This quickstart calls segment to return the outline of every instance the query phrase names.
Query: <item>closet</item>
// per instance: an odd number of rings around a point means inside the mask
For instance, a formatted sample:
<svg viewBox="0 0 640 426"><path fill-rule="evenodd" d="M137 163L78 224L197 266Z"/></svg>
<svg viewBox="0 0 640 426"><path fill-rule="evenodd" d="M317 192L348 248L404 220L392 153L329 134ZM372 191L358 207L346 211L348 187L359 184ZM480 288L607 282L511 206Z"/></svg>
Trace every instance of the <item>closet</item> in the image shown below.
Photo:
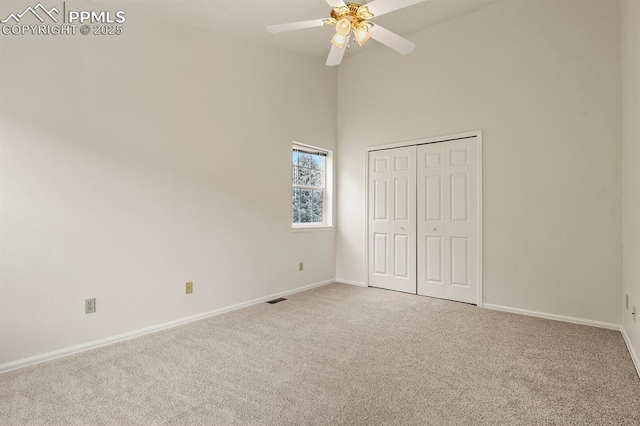
<svg viewBox="0 0 640 426"><path fill-rule="evenodd" d="M367 236L368 244L368 286L476 304L479 303L481 276L481 143L479 135L393 148L370 149L368 155L368 205Z"/></svg>

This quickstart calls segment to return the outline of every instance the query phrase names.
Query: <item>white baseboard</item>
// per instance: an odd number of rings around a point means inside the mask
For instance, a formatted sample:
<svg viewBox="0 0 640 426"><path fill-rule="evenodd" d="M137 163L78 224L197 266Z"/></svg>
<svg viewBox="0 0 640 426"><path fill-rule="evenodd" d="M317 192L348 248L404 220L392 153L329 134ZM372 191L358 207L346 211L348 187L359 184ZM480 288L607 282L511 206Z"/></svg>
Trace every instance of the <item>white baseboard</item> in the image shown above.
<svg viewBox="0 0 640 426"><path fill-rule="evenodd" d="M500 311L513 313L536 317L560 321L577 324L591 326L619 331L621 328L619 324L615 324L593 320L579 318L560 315L523 309L504 306L484 303L483 308Z"/></svg>
<svg viewBox="0 0 640 426"><path fill-rule="evenodd" d="M344 284L347 284L362 287L366 287L365 283L351 280L340 278L336 278L336 282Z"/></svg>
<svg viewBox="0 0 640 426"><path fill-rule="evenodd" d="M236 310L257 304L266 302L273 299L290 295L317 287L336 282L335 278L328 280L308 285L294 289L270 295L244 302L184 318L175 320L149 327L90 342L58 350L16 361L0 365L0 374L10 371L71 355L138 337L203 319Z"/></svg>
<svg viewBox="0 0 640 426"><path fill-rule="evenodd" d="M635 366L637 372L640 378L640 358L634 347L632 346L631 341L624 327L621 327L620 330L624 339L631 357Z"/></svg>

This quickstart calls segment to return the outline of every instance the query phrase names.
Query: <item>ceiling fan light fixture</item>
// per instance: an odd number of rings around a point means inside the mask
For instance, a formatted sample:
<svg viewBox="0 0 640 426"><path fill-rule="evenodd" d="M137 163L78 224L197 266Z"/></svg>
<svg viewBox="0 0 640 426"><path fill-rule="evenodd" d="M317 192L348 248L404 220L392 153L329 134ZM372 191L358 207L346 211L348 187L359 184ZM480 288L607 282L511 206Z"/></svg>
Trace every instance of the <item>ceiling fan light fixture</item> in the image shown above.
<svg viewBox="0 0 640 426"><path fill-rule="evenodd" d="M335 46L341 49L344 48L346 41L346 36L338 33L336 32L332 38L331 43Z"/></svg>
<svg viewBox="0 0 640 426"><path fill-rule="evenodd" d="M336 24L336 32L341 35L343 36L347 36L351 31L351 22L348 18L344 18L339 20Z"/></svg>
<svg viewBox="0 0 640 426"><path fill-rule="evenodd" d="M329 18L309 20L269 26L267 30L272 33L277 33L308 28L327 26L335 26L335 32L331 40L332 45L326 62L326 66L335 66L340 64L349 45L352 31L357 42L362 48L371 38L401 54L408 54L415 48L415 44L408 40L370 21L374 17L379 16L419 3L425 2L428 0L366 0L365 4L349 2L358 0L324 0L332 7Z"/></svg>
<svg viewBox="0 0 640 426"><path fill-rule="evenodd" d="M371 37L366 27L359 27L354 29L354 33L356 41L361 47L368 42Z"/></svg>

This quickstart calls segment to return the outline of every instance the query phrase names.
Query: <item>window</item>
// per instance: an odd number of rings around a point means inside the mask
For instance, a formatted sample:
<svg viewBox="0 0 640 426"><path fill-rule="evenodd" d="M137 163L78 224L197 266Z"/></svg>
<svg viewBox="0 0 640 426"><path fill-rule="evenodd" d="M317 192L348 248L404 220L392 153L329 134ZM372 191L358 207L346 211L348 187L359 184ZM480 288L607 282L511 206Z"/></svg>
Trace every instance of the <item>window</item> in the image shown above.
<svg viewBox="0 0 640 426"><path fill-rule="evenodd" d="M293 228L331 226L330 216L331 206L330 194L331 158L331 152L306 145L294 144L292 152L292 222Z"/></svg>

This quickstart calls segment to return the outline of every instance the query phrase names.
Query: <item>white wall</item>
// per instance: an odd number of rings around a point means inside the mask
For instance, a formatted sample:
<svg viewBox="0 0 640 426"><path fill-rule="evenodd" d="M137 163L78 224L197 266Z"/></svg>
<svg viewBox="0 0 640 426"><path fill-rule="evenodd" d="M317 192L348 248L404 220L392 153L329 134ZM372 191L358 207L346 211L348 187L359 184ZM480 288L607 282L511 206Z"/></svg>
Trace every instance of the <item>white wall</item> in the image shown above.
<svg viewBox="0 0 640 426"><path fill-rule="evenodd" d="M474 130L484 130L484 302L494 304L617 324L621 324L621 140L619 3L605 0L506 0L462 17L448 21L408 37L418 45L413 53L403 57L386 48L377 48L348 59L339 69L338 124L338 216L337 277L359 282L365 281L364 186L365 147L381 144Z"/></svg>
<svg viewBox="0 0 640 426"><path fill-rule="evenodd" d="M636 0L622 0L621 5L622 64L623 146L623 312L623 325L627 335L634 346L636 353L640 355L640 317L634 321L631 314L633 306L640 308L640 187L640 103L639 99L640 87L640 2ZM628 310L624 298L629 295L629 306Z"/></svg>
<svg viewBox="0 0 640 426"><path fill-rule="evenodd" d="M294 140L335 150L337 72L318 60L250 44L187 28L143 22L144 16L129 16L124 35L108 37L0 37L0 366L25 358L151 326L333 278L335 271L335 232L291 233L290 144ZM97 297L97 314L84 315L84 298ZM194 295L184 296L184 282L194 280ZM298 261L305 261L305 272L298 272Z"/></svg>

